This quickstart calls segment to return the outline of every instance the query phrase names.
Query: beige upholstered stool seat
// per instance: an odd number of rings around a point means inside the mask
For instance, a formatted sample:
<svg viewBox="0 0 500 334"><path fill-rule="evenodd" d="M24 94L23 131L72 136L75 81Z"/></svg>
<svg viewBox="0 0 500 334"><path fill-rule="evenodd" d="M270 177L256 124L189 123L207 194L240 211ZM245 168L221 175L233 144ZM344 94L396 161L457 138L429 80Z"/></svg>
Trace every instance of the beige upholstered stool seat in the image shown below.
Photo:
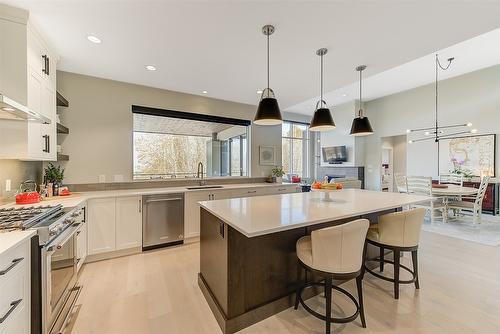
<svg viewBox="0 0 500 334"><path fill-rule="evenodd" d="M313 264L312 259L312 247L311 236L304 236L297 241L296 245L296 249L297 255L300 261L304 264L309 267L312 267Z"/></svg>
<svg viewBox="0 0 500 334"><path fill-rule="evenodd" d="M368 230L367 233L367 239L370 240L377 242L379 241L379 235L378 224L372 224Z"/></svg>

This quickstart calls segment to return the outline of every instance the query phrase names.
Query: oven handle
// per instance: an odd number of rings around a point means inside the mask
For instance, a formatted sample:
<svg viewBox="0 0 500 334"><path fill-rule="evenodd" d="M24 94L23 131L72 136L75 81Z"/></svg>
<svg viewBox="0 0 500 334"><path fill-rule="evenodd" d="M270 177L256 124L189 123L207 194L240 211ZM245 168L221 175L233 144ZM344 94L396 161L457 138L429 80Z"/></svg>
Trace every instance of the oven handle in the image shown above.
<svg viewBox="0 0 500 334"><path fill-rule="evenodd" d="M46 246L47 253L52 252L53 252L57 249L59 249L75 234L78 229L80 225L80 223L75 223L68 227L67 229L63 234L57 237L52 241L48 244ZM61 238L66 235L67 234L69 235L62 240L62 241L58 242L60 238ZM67 233L66 231L70 230Z"/></svg>
<svg viewBox="0 0 500 334"><path fill-rule="evenodd" d="M64 319L61 325L60 330L52 332L50 333L53 334L62 334L66 333L66 326L69 319L72 313L72 311L77 301L82 289L82 286L76 286L70 290L73 291L71 292L76 291L76 294L74 298L71 303L70 307L68 309L68 313L66 314Z"/></svg>
<svg viewBox="0 0 500 334"><path fill-rule="evenodd" d="M0 319L0 324L2 324L10 315L22 301L22 299L20 299L15 301L14 301L10 303L10 305L9 309Z"/></svg>

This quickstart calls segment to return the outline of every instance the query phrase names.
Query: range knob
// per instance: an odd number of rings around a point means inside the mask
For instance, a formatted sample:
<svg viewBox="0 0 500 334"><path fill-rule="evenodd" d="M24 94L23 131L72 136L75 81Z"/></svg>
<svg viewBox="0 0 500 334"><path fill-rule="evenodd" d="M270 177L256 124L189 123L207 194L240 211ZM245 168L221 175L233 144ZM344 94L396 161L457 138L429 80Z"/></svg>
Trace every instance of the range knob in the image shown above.
<svg viewBox="0 0 500 334"><path fill-rule="evenodd" d="M68 225L74 223L74 219L68 218L67 218L63 221L65 222L63 223Z"/></svg>
<svg viewBox="0 0 500 334"><path fill-rule="evenodd" d="M77 212L75 212L71 214L71 217L75 218L78 217L79 213Z"/></svg>

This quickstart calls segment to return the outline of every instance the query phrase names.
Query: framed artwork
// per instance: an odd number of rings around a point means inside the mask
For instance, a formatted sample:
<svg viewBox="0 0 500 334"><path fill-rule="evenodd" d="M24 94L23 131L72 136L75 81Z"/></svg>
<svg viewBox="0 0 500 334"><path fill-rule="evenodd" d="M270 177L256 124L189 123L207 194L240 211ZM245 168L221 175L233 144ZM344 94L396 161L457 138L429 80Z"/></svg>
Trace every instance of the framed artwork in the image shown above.
<svg viewBox="0 0 500 334"><path fill-rule="evenodd" d="M495 176L496 164L495 162L496 158L495 154L496 150L496 134L486 134L488 135L467 136L450 139L441 139L439 144L440 172L462 171L473 176Z"/></svg>
<svg viewBox="0 0 500 334"><path fill-rule="evenodd" d="M259 146L259 164L262 165L270 165L274 166L276 163L275 151L275 147L273 146Z"/></svg>

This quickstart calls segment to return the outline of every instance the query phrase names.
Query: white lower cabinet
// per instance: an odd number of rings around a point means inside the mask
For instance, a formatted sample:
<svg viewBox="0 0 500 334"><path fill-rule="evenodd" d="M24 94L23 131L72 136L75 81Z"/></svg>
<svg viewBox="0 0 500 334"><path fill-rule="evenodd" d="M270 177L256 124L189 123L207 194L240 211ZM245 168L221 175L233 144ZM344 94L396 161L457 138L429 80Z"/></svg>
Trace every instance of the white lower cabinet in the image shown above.
<svg viewBox="0 0 500 334"><path fill-rule="evenodd" d="M116 223L115 198L104 198L100 199L93 199L88 201L88 254L93 255L107 252L114 251L116 246L115 239Z"/></svg>
<svg viewBox="0 0 500 334"><path fill-rule="evenodd" d="M30 289L30 271L31 267L30 262L30 237L24 241L0 255L0 271L3 273L0 276L0 316L3 320L0 324L0 334L9 334L13 333L20 334L27 334L31 331L29 327L30 321L30 300L31 296Z"/></svg>
<svg viewBox="0 0 500 334"><path fill-rule="evenodd" d="M138 247L142 245L142 196L133 196L129 197L116 197L116 250Z"/></svg>
<svg viewBox="0 0 500 334"><path fill-rule="evenodd" d="M142 196L130 196L125 197L94 199L88 201L88 233L87 235L88 255L93 255L138 247L142 245Z"/></svg>
<svg viewBox="0 0 500 334"><path fill-rule="evenodd" d="M203 201L207 201L211 199L212 192L206 191L197 191L195 192L186 192L184 200L185 201L184 205L185 211L184 215L185 223L185 238L191 238L199 236L200 232L200 208L197 202Z"/></svg>

